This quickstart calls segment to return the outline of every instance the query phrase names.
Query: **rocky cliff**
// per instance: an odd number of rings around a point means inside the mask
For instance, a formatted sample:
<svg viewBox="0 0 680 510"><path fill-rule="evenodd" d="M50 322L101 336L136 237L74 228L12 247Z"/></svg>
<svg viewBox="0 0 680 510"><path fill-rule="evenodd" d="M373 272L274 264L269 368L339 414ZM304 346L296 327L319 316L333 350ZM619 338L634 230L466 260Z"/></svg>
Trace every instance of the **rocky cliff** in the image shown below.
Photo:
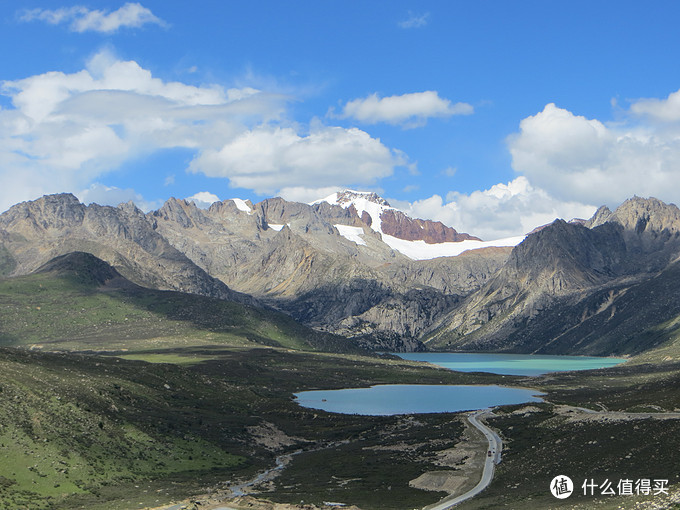
<svg viewBox="0 0 680 510"><path fill-rule="evenodd" d="M389 235L405 240L412 241L422 240L429 244L448 242L458 242L468 240L474 240L481 241L481 239L465 233L459 233L454 229L439 222L428 220L412 219L400 211L390 209L382 212L380 216L382 233Z"/></svg>
<svg viewBox="0 0 680 510"><path fill-rule="evenodd" d="M516 350L532 352L577 352L596 351L603 353L616 351L616 347L609 343L601 344L591 335L576 337L577 329L581 334L598 321L590 319L606 310L615 316L617 308L609 306L631 288L640 297L648 282L664 280L676 273L670 269L680 254L680 209L654 199L636 198L627 201L613 212L603 207L583 226L559 220L531 235L515 248L505 264L489 282L466 298L462 305L443 319L429 332L426 343L430 348L498 350ZM647 320L639 323L638 332L657 324ZM607 326L600 324L598 331L603 335ZM629 350L645 347L628 345ZM640 308L641 315L647 313Z"/></svg>

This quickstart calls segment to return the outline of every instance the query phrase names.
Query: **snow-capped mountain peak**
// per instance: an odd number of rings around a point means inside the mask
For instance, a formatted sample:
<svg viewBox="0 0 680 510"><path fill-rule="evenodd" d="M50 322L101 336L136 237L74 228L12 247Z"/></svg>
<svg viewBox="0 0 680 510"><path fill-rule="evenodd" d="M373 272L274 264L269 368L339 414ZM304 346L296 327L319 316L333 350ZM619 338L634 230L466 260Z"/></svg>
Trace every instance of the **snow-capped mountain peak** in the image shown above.
<svg viewBox="0 0 680 510"><path fill-rule="evenodd" d="M351 204L358 202L369 202L384 207L391 208L391 205L383 198L374 192L362 192L350 190L344 190L335 194L338 205Z"/></svg>
<svg viewBox="0 0 680 510"><path fill-rule="evenodd" d="M334 205L339 205L344 208L348 208L353 206L359 216L365 224L377 232L383 234L381 217L384 211L389 210L396 210L383 198L378 195L374 192L365 192L345 189L345 190L336 192L323 199L317 200L313 204L324 202Z"/></svg>

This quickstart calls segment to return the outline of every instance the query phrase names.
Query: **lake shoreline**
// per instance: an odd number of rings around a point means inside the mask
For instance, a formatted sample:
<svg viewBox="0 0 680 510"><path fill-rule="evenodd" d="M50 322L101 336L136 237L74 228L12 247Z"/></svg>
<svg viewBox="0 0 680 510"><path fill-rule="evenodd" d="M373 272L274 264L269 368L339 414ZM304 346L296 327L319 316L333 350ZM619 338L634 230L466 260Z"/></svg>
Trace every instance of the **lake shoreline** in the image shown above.
<svg viewBox="0 0 680 510"><path fill-rule="evenodd" d="M499 406L529 403L540 403L544 401L541 397L545 394L534 388L523 388L512 386L492 385L380 384L362 388L350 388L330 390L312 390L295 393L295 402L302 407L334 413L373 416L386 416L439 413L460 413L494 408Z"/></svg>
<svg viewBox="0 0 680 510"><path fill-rule="evenodd" d="M447 369L460 372L483 372L504 375L534 377L556 372L589 370L612 367L627 362L627 358L585 356L499 353L461 352L419 352L417 353L390 353L404 360L424 362Z"/></svg>

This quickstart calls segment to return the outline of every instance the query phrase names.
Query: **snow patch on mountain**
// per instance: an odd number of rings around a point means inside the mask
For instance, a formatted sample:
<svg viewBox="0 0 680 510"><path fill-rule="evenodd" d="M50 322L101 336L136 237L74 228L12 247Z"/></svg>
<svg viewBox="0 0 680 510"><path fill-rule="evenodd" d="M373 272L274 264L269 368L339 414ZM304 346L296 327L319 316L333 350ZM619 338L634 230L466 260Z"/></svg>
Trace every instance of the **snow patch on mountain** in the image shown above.
<svg viewBox="0 0 680 510"><path fill-rule="evenodd" d="M332 205L339 205L345 208L354 207L359 217L363 218L365 213L370 216L370 228L376 232L380 233L384 242L393 249L414 260L426 260L441 257L450 257L459 255L465 251L490 247L512 247L522 242L525 236L520 236L490 241L467 240L456 242L427 243L422 240L411 241L384 234L381 217L384 211L393 210L405 214L392 206L384 199L375 193L350 190L344 190L332 194L311 204L326 202ZM361 245L367 245L360 235L361 228L335 225L342 236Z"/></svg>
<svg viewBox="0 0 680 510"><path fill-rule="evenodd" d="M247 202L241 199L237 198L232 198L231 201L233 201L237 208L241 211L245 212L249 214L252 214L253 212L252 208L249 206Z"/></svg>
<svg viewBox="0 0 680 510"><path fill-rule="evenodd" d="M383 232L381 226L381 215L385 210L394 209L387 201L373 192L365 192L350 190L344 190L332 194L325 198L316 201L311 204L326 202L332 205L339 205L345 208L348 208L353 205L357 212L360 219L365 211L371 218L370 227L375 231L382 234Z"/></svg>
<svg viewBox="0 0 680 510"><path fill-rule="evenodd" d="M393 249L414 260L427 260L442 257L450 257L457 256L466 251L483 248L496 247L514 247L524 240L526 236L519 236L491 241L480 241L468 240L457 242L448 242L433 244L429 244L424 241L409 241L382 234L382 240Z"/></svg>
<svg viewBox="0 0 680 510"><path fill-rule="evenodd" d="M362 227L355 227L338 224L334 226L342 236L358 245L366 246L367 245L365 241L361 236L364 232Z"/></svg>

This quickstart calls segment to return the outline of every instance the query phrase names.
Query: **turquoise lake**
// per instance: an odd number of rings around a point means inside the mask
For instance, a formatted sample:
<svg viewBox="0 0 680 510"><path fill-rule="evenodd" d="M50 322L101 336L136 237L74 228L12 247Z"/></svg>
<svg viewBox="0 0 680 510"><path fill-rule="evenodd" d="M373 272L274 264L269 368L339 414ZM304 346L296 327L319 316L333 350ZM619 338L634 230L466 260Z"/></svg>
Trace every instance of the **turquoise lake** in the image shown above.
<svg viewBox="0 0 680 510"><path fill-rule="evenodd" d="M376 415L388 415L467 411L497 406L541 401L539 392L530 389L492 385L487 386L467 385L381 385L368 388L306 391L295 394L297 403L305 407L343 414ZM605 368L622 363L626 359L594 357L500 354L452 353L395 353L404 359L428 362L451 370L467 372L486 372L509 375L535 376L551 372Z"/></svg>
<svg viewBox="0 0 680 510"><path fill-rule="evenodd" d="M365 415L387 415L452 412L481 409L489 407L530 402L541 402L540 393L535 390L497 386L449 385L380 385L367 388L359 388L336 390L318 390L295 393L297 403L304 407L337 413Z"/></svg>
<svg viewBox="0 0 680 510"><path fill-rule="evenodd" d="M497 374L512 375L534 376L552 372L606 368L622 363L626 359L594 357L509 354L465 353L392 353L404 359L428 362L454 371L471 372L488 372Z"/></svg>

